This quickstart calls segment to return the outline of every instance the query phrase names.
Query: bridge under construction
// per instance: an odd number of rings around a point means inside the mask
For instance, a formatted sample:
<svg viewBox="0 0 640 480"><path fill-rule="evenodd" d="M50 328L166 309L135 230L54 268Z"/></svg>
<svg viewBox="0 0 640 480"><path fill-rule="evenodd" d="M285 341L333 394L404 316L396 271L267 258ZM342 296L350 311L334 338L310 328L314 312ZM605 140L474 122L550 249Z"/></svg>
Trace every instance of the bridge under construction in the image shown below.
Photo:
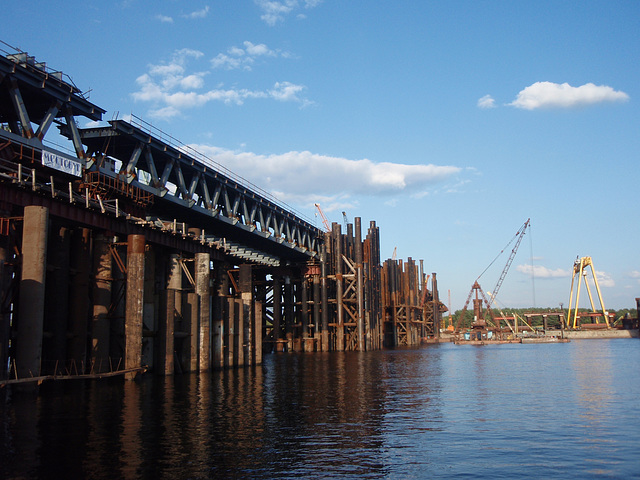
<svg viewBox="0 0 640 480"><path fill-rule="evenodd" d="M260 364L266 352L371 350L419 343L422 338L438 336L444 305L439 301L436 274L425 274L423 261L390 259L381 264L379 228L373 220L364 232L359 218L343 226L336 222L321 230L267 193L138 118L103 120L105 110L91 103L69 77L19 50L1 51L0 66L0 381L3 385L40 379L122 374L130 378L147 369L163 375ZM79 128L90 121L97 126Z"/></svg>

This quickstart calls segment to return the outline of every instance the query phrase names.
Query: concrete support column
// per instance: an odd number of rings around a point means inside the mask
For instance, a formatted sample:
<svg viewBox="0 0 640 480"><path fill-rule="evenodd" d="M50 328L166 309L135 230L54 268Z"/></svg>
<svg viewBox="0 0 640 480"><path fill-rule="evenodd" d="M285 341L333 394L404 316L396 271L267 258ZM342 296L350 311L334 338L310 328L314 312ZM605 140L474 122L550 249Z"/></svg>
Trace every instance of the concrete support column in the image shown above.
<svg viewBox="0 0 640 480"><path fill-rule="evenodd" d="M176 306L176 291L171 289L166 289L164 293L164 308L159 317L156 341L154 345L155 357L156 355L154 367L156 373L162 375L173 375L175 370L174 357L174 337Z"/></svg>
<svg viewBox="0 0 640 480"><path fill-rule="evenodd" d="M183 319L185 323L187 336L184 341L183 346L183 368L185 371L194 372L198 371L198 363L199 346L198 342L199 336L199 315L200 307L198 295L194 292L188 292L187 299L186 311L183 311Z"/></svg>
<svg viewBox="0 0 640 480"><path fill-rule="evenodd" d="M262 365L262 359L263 323L262 319L263 305L261 301L256 301L254 305L254 315L253 319L254 323L253 328L253 354L252 363L255 365Z"/></svg>
<svg viewBox="0 0 640 480"><path fill-rule="evenodd" d="M110 370L109 356L110 348L110 325L108 313L111 301L112 258L110 248L110 238L100 234L95 237L93 245L93 263L94 278L92 288L93 301L91 359L94 371L100 373Z"/></svg>
<svg viewBox="0 0 640 480"><path fill-rule="evenodd" d="M84 373L87 356L88 340L88 328L90 313L90 301L89 296L91 265L90 247L91 243L91 231L87 228L79 228L73 231L71 241L71 253L70 266L72 275L70 285L69 326L68 358L72 361L71 369L73 373Z"/></svg>
<svg viewBox="0 0 640 480"><path fill-rule="evenodd" d="M327 279L327 258L326 245L323 244L321 248L320 258L321 264L321 336L321 351L329 351L329 340L328 329L329 311L328 302Z"/></svg>
<svg viewBox="0 0 640 480"><path fill-rule="evenodd" d="M165 291L161 293L162 297L162 306L159 313L159 320L154 348L155 352L155 363L154 365L156 373L164 375L171 375L175 372L176 368L174 356L175 346L176 319L183 312L181 307L182 301L181 291L182 285L182 269L180 263L180 256L177 254L171 254L168 259L168 263L166 267L167 273L167 287ZM187 345L190 341L190 337L187 336L184 340ZM188 370L189 366L187 362L184 368ZM187 353L186 359L188 363L189 358Z"/></svg>
<svg viewBox="0 0 640 480"><path fill-rule="evenodd" d="M244 333L245 313L242 299L235 299L234 322L234 366L237 367L244 366L245 360L244 341L245 343Z"/></svg>
<svg viewBox="0 0 640 480"><path fill-rule="evenodd" d="M233 367L235 363L235 327L237 314L236 303L234 297L229 297L227 300L227 314L224 319L224 328L226 352L225 359L225 367Z"/></svg>
<svg viewBox="0 0 640 480"><path fill-rule="evenodd" d="M314 335L315 345L319 345L320 341L320 328L321 324L320 309L321 304L320 297L320 276L316 270L313 275L313 287L312 292L313 298L313 321L314 329L313 327Z"/></svg>
<svg viewBox="0 0 640 480"><path fill-rule="evenodd" d="M199 299L200 305L199 334L199 371L204 372L210 370L211 366L211 321L210 290L210 253L197 253L195 257L195 266L196 282L195 289Z"/></svg>
<svg viewBox="0 0 640 480"><path fill-rule="evenodd" d="M16 365L19 378L40 375L44 309L47 239L49 212L46 207L34 206L26 206L24 212L22 251L22 273L20 283L18 337L16 343Z"/></svg>
<svg viewBox="0 0 640 480"><path fill-rule="evenodd" d="M293 280L290 275L286 275L284 281L284 301L285 323L285 336L287 344L287 351L293 351L293 326L295 322L294 317L294 305L293 284Z"/></svg>
<svg viewBox="0 0 640 480"><path fill-rule="evenodd" d="M273 338L275 351L282 351L280 342L281 338L281 330L282 308L282 280L279 273L275 273L272 275L273 281L272 297L273 301Z"/></svg>
<svg viewBox="0 0 640 480"><path fill-rule="evenodd" d="M226 307L226 297L228 290L228 285L229 281L226 269L223 265L216 265L215 271L216 287L216 293L214 297L212 309L212 367L219 369L223 368L225 363L224 358L224 322Z"/></svg>
<svg viewBox="0 0 640 480"><path fill-rule="evenodd" d="M240 265L239 278L239 288L241 293L242 307L243 311L242 334L243 341L242 346L244 354L244 365L252 365L252 352L255 347L255 329L252 319L254 314L253 303L253 274L251 264Z"/></svg>
<svg viewBox="0 0 640 480"><path fill-rule="evenodd" d="M125 336L125 369L141 367L142 347L144 292L145 250L145 235L128 235L127 258L126 301L125 326L124 330ZM135 379L135 374L128 374L124 377L129 380Z"/></svg>
<svg viewBox="0 0 640 480"><path fill-rule="evenodd" d="M309 336L309 320L308 289L308 279L306 275L303 274L301 282L301 319L302 333L301 335L303 343Z"/></svg>
<svg viewBox="0 0 640 480"><path fill-rule="evenodd" d="M163 299L158 318L158 330L155 344L156 358L155 371L162 375L171 375L176 371L189 370L189 352L182 351L183 357L177 361L183 365L177 365L174 353L176 349L176 333L179 329L176 321L182 314L182 268L180 264L180 255L174 253L169 256L166 266L167 276L167 289L161 293ZM187 331L187 336L182 339L185 350L189 349L190 338ZM189 331L189 318L185 318L186 327Z"/></svg>

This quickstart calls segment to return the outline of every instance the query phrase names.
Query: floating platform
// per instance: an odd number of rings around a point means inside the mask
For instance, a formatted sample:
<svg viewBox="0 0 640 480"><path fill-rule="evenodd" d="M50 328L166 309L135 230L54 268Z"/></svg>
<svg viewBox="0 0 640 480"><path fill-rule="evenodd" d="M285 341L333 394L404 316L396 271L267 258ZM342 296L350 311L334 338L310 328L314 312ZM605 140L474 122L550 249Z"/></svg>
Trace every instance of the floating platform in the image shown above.
<svg viewBox="0 0 640 480"><path fill-rule="evenodd" d="M553 336L543 336L539 337L521 337L521 343L526 344L551 343L567 343L571 342L569 338L565 338Z"/></svg>
<svg viewBox="0 0 640 480"><path fill-rule="evenodd" d="M520 338L514 338L516 339L500 340L491 339L475 340L466 340L462 339L454 340L453 343L457 345L488 345L507 344L511 344L522 343Z"/></svg>

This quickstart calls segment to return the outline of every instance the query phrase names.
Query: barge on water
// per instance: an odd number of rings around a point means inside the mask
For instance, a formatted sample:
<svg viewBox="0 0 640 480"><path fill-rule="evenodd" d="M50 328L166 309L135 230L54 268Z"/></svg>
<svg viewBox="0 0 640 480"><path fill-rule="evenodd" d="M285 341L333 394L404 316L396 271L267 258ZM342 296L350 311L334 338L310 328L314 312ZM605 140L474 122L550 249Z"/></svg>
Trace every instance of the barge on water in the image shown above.
<svg viewBox="0 0 640 480"><path fill-rule="evenodd" d="M485 345L506 344L523 343L527 344L546 343L568 343L570 340L564 336L529 334L518 335L513 331L506 332L502 329L498 327L493 328L488 326L484 319L476 319L469 330L455 334L452 340L455 345Z"/></svg>

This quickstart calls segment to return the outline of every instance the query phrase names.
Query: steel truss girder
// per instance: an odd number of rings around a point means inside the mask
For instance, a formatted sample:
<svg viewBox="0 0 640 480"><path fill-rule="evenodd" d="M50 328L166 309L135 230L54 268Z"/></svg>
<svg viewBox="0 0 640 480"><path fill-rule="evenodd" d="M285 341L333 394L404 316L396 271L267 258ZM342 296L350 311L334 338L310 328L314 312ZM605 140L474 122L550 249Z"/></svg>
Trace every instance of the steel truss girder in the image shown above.
<svg viewBox="0 0 640 480"><path fill-rule="evenodd" d="M23 138L30 145L42 150L42 141L56 119L63 118L79 160L86 157L75 122L75 116L84 116L93 120L101 120L104 110L92 104L82 97L78 89L49 73L42 64L30 63L25 53L23 62L19 54L13 60L0 55L0 122L6 122L10 127L13 134ZM38 125L37 130L34 134L33 125Z"/></svg>
<svg viewBox="0 0 640 480"><path fill-rule="evenodd" d="M96 157L109 157L122 161L123 168L117 173L96 165L90 168L99 169L101 173L114 176L122 173L132 185L177 204L267 238L311 256L316 256L320 238L322 234L320 230L269 200L216 170L215 165L209 165L166 143L134 125L123 120L112 120L109 127L98 127L79 130L82 141ZM147 162L137 162L143 150ZM158 171L164 172L158 177Z"/></svg>
<svg viewBox="0 0 640 480"><path fill-rule="evenodd" d="M34 123L40 125L50 111L51 105L57 102L71 109L73 116L84 116L95 121L100 121L105 111L82 97L80 92L77 88L62 80L55 75L39 66L12 60L4 56L0 56L0 82L12 83L18 90L25 103L26 110L29 114L29 120ZM10 118L3 116L1 121L11 122L17 112L13 112ZM56 118L65 116L61 107L55 114Z"/></svg>

